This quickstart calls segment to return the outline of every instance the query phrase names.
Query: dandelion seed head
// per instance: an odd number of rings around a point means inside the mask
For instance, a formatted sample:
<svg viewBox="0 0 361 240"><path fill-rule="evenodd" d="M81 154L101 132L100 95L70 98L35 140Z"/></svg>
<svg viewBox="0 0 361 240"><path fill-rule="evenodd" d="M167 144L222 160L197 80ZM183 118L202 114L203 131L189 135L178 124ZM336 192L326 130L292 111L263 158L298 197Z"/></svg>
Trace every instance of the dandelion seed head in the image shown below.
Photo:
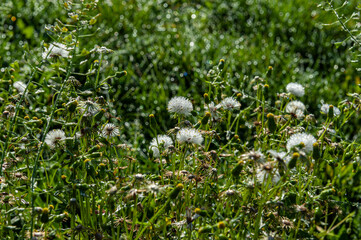
<svg viewBox="0 0 361 240"><path fill-rule="evenodd" d="M306 111L306 107L305 106L302 102L298 101L292 101L288 103L286 107L286 112L292 114L293 114L299 119L304 117L304 112Z"/></svg>
<svg viewBox="0 0 361 240"><path fill-rule="evenodd" d="M106 138L108 137L112 137L117 136L120 134L119 128L115 125L111 123L106 124L104 127L103 127L101 131L101 135Z"/></svg>
<svg viewBox="0 0 361 240"><path fill-rule="evenodd" d="M54 43L50 44L48 48L44 51L42 55L43 59L51 58L56 57L62 57L67 58L69 57L70 49L65 45L61 43Z"/></svg>
<svg viewBox="0 0 361 240"><path fill-rule="evenodd" d="M222 107L227 110L232 110L240 107L241 105L235 98L231 97L226 97L228 98L223 99L219 105L218 106L217 104L218 108Z"/></svg>
<svg viewBox="0 0 361 240"><path fill-rule="evenodd" d="M86 117L95 115L96 114L99 112L101 108L100 107L98 104L90 100L86 100L88 101L81 101L79 105L80 107L80 112L86 116Z"/></svg>
<svg viewBox="0 0 361 240"><path fill-rule="evenodd" d="M325 114L328 114L330 106L329 104L323 104L321 107L321 112ZM341 113L340 109L334 106L333 109L334 115L335 117L340 115Z"/></svg>
<svg viewBox="0 0 361 240"><path fill-rule="evenodd" d="M45 142L49 147L53 149L64 141L66 137L65 134L65 132L59 129L55 129L48 132L45 138Z"/></svg>
<svg viewBox="0 0 361 240"><path fill-rule="evenodd" d="M258 150L256 151L252 150L252 151L242 154L241 157L243 160L251 160L256 162L261 163L265 161L265 157L263 153L262 152Z"/></svg>
<svg viewBox="0 0 361 240"><path fill-rule="evenodd" d="M164 148L165 149L174 144L173 143L172 139L169 136L165 135L158 135L157 138L153 138L152 142L151 140L150 148L153 152L154 157L158 157L160 156L160 152L159 150L162 145Z"/></svg>
<svg viewBox="0 0 361 240"><path fill-rule="evenodd" d="M301 84L295 83L289 83L286 87L287 92L288 92L298 97L300 97L304 96L305 92L304 88Z"/></svg>
<svg viewBox="0 0 361 240"><path fill-rule="evenodd" d="M19 93L24 93L27 86L26 84L20 81L18 81L14 83L13 86Z"/></svg>
<svg viewBox="0 0 361 240"><path fill-rule="evenodd" d="M257 182L261 183L265 183L267 182L269 177L271 177L271 180L273 184L276 184L280 179L281 178L280 175L277 170L273 169L273 171L267 167L269 166L262 166L256 170L256 176Z"/></svg>
<svg viewBox="0 0 361 240"><path fill-rule="evenodd" d="M190 143L194 144L201 145L203 141L203 138L201 134L198 130L191 128L182 128L184 129L180 129L176 136L177 140L181 143Z"/></svg>
<svg viewBox="0 0 361 240"><path fill-rule="evenodd" d="M148 191L152 193L156 194L160 192L160 186L158 184L154 183L150 183L147 187Z"/></svg>
<svg viewBox="0 0 361 240"><path fill-rule="evenodd" d="M187 116L190 115L193 110L193 106L190 100L184 97L174 97L169 101L168 106L168 111L171 113L175 113L181 115Z"/></svg>
<svg viewBox="0 0 361 240"><path fill-rule="evenodd" d="M140 173L136 174L135 173L134 178L139 181L145 180L144 179L145 175L144 175Z"/></svg>
<svg viewBox="0 0 361 240"><path fill-rule="evenodd" d="M312 151L313 149L313 145L316 141L316 140L312 135L305 133L296 133L289 138L287 142L286 147L288 151L291 151L292 148L296 146L302 145L302 150L306 153L308 153Z"/></svg>

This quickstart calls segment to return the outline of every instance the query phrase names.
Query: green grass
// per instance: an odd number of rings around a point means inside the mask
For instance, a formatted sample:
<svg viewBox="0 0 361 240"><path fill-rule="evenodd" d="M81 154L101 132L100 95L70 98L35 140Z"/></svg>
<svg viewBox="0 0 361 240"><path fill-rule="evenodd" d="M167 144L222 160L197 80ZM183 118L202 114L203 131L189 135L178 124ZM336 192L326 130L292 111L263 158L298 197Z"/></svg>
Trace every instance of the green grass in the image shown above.
<svg viewBox="0 0 361 240"><path fill-rule="evenodd" d="M358 67L354 60L358 51L346 32L340 29L334 14L315 1L176 1L90 1L70 3L32 0L28 1L6 1L0 8L0 70L0 97L1 195L0 234L3 239L26 239L35 234L38 239L257 239L271 237L278 239L359 239L361 215L358 204L360 197L360 136L359 111L360 105ZM192 102L194 110L187 117L167 112L167 103L174 96L184 96ZM310 152L300 143L291 148L286 147L291 136L299 132L311 134L317 141ZM181 142L176 132L187 127L198 129L204 139L202 144ZM56 41L69 46L69 58L63 56L43 58L42 53ZM165 133L172 139L172 145L166 147L158 142L161 157L149 150L152 138ZM242 106L230 110L219 106L215 112L210 111L208 99L219 105L226 97L232 97ZM306 106L305 117L299 117L287 110L286 105L293 100L301 100ZM306 94L300 98L286 92L286 85L291 82L303 84ZM321 114L320 108L324 102L340 108L341 115ZM355 0L336 11L347 16L358 10ZM52 129L61 129L64 135L60 134L53 145L48 142ZM105 130L109 122L121 132L116 136L109 136ZM84 104L92 104L96 112L91 114L84 110ZM285 152L285 157L277 157L268 150ZM24 91L13 82L24 82L28 88ZM356 21L347 21L347 25L352 30ZM99 51L99 47L105 47L113 51Z"/></svg>

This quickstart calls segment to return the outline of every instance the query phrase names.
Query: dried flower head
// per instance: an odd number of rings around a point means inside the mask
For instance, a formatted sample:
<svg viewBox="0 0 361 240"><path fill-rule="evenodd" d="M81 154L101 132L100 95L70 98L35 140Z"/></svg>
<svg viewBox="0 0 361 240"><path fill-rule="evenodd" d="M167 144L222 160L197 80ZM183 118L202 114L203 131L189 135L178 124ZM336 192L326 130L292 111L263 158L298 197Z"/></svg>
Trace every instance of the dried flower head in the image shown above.
<svg viewBox="0 0 361 240"><path fill-rule="evenodd" d="M65 45L61 43L53 43L45 50L42 55L43 59L51 58L56 57L62 57L67 58L69 57L69 53L71 49L69 48Z"/></svg>
<svg viewBox="0 0 361 240"><path fill-rule="evenodd" d="M226 97L228 98L223 99L219 105L217 105L218 108L222 107L227 110L232 110L240 107L241 105L235 98L231 97Z"/></svg>
<svg viewBox="0 0 361 240"><path fill-rule="evenodd" d="M304 116L304 112L306 111L306 107L305 106L302 102L298 101L292 101L288 103L286 107L286 112L295 115L297 119L305 117Z"/></svg>
<svg viewBox="0 0 361 240"><path fill-rule="evenodd" d="M265 157L259 150L257 151L252 150L252 151L245 153L241 155L242 160L246 161L249 160L256 162L261 163L265 161Z"/></svg>
<svg viewBox="0 0 361 240"><path fill-rule="evenodd" d="M51 148L53 149L54 148L60 144L65 140L66 136L65 137L65 132L59 129L55 129L53 130L48 132L45 139L45 143Z"/></svg>
<svg viewBox="0 0 361 240"><path fill-rule="evenodd" d="M169 136L165 135L159 135L151 141L150 148L153 152L153 156L155 157L159 157L160 155L160 150L162 146L165 150L166 149L170 146L173 145L173 141L172 140Z"/></svg>
<svg viewBox="0 0 361 240"><path fill-rule="evenodd" d="M321 107L321 112L325 114L328 114L330 106L329 104L323 104ZM334 106L333 109L333 114L335 117L340 115L341 112L340 109Z"/></svg>
<svg viewBox="0 0 361 240"><path fill-rule="evenodd" d="M288 92L298 97L300 97L304 96L305 92L304 88L301 84L295 83L289 83L286 87L287 92Z"/></svg>
<svg viewBox="0 0 361 240"><path fill-rule="evenodd" d="M168 111L171 113L175 113L181 115L187 116L190 115L193 110L193 106L191 102L191 101L184 97L174 97L169 101L168 106Z"/></svg>
<svg viewBox="0 0 361 240"><path fill-rule="evenodd" d="M83 115L87 117L88 116L92 116L98 113L100 110L101 109L99 105L96 103L90 100L86 100L88 101L84 101L80 102L80 111Z"/></svg>
<svg viewBox="0 0 361 240"><path fill-rule="evenodd" d="M185 142L186 143L191 143L199 145L201 145L203 141L203 138L201 134L198 130L191 128L183 128L178 132L176 136L178 141L181 143Z"/></svg>
<svg viewBox="0 0 361 240"><path fill-rule="evenodd" d="M111 123L109 123L105 125L104 126L101 131L101 135L105 138L117 136L120 134L119 128L113 124Z"/></svg>
<svg viewBox="0 0 361 240"><path fill-rule="evenodd" d="M316 141L316 140L312 135L305 133L297 133L293 135L288 139L286 147L288 151L289 151L293 150L291 149L297 146L301 147L301 151L302 150L306 153L308 153L312 151L313 149L313 145Z"/></svg>

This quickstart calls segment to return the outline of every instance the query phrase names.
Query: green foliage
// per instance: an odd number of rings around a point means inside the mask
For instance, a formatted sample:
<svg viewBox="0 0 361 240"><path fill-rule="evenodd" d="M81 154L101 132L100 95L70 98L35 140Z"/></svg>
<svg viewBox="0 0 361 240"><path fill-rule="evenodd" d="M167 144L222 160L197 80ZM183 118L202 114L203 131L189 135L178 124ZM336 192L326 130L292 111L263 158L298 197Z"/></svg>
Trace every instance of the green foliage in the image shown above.
<svg viewBox="0 0 361 240"><path fill-rule="evenodd" d="M361 99L357 85L360 80L357 74L357 32L353 30L359 9L355 3L322 2L253 0L215 1L94 1L31 1L6 1L0 7L0 90L0 168L1 193L0 236L4 239L27 239L31 237L50 239L238 239L280 238L359 239L361 215L359 208L361 188L359 108ZM336 20L348 28L349 39L332 23ZM184 96L175 101L172 112L166 107L173 96ZM302 85L292 89L285 88L291 81Z"/></svg>

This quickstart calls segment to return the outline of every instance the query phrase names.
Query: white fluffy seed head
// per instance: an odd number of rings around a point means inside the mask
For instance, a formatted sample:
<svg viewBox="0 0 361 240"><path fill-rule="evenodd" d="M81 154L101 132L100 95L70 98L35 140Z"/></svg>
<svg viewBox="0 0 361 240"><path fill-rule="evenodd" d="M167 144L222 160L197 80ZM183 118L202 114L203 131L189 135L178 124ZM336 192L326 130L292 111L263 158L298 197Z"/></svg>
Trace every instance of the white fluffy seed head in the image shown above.
<svg viewBox="0 0 361 240"><path fill-rule="evenodd" d="M292 148L296 146L303 145L302 150L306 153L308 153L312 151L313 149L313 145L316 141L316 140L312 135L305 133L296 133L289 138L287 142L286 147L288 151L291 151Z"/></svg>
<svg viewBox="0 0 361 240"><path fill-rule="evenodd" d="M80 112L86 117L92 116L96 114L101 110L100 106L96 103L90 100L85 100L87 101L81 101L79 105L80 107Z"/></svg>
<svg viewBox="0 0 361 240"><path fill-rule="evenodd" d="M269 171L266 170L262 168L258 168L256 171L256 178L257 182L262 184L266 184L268 180L268 178L272 178L271 179L272 184L277 184L281 177L277 170Z"/></svg>
<svg viewBox="0 0 361 240"><path fill-rule="evenodd" d="M119 128L113 124L111 123L107 123L109 124L104 125L101 131L101 135L105 138L114 137L119 135L120 133Z"/></svg>
<svg viewBox="0 0 361 240"><path fill-rule="evenodd" d="M54 43L50 44L48 48L44 51L42 55L43 59L51 58L56 57L61 57L68 58L69 56L70 49L65 45L61 43Z"/></svg>
<svg viewBox="0 0 361 240"><path fill-rule="evenodd" d="M305 92L304 88L301 84L295 83L289 83L286 87L287 92L288 92L298 97L300 97L304 96Z"/></svg>
<svg viewBox="0 0 361 240"><path fill-rule="evenodd" d="M235 98L231 97L226 97L228 98L223 99L219 105L217 105L218 108L222 107L227 110L232 110L240 107L241 105Z"/></svg>
<svg viewBox="0 0 361 240"><path fill-rule="evenodd" d="M169 136L165 135L158 135L157 138L153 138L150 144L150 148L153 152L153 156L155 157L159 157L160 155L160 150L162 146L165 149L174 144L173 143L172 139Z"/></svg>
<svg viewBox="0 0 361 240"><path fill-rule="evenodd" d="M184 97L174 97L169 101L168 106L168 111L171 113L175 113L181 115L187 116L190 115L193 110L193 106L190 100Z"/></svg>
<svg viewBox="0 0 361 240"><path fill-rule="evenodd" d="M58 145L62 143L65 139L66 138L65 133L65 132L59 129L55 129L48 132L45 138L45 142L49 147L53 149L54 148Z"/></svg>
<svg viewBox="0 0 361 240"><path fill-rule="evenodd" d="M328 104L323 104L321 107L321 112L325 114L328 114L330 105ZM335 117L341 114L341 113L340 109L334 106L333 109L334 115Z"/></svg>
<svg viewBox="0 0 361 240"><path fill-rule="evenodd" d="M178 141L181 143L190 143L194 144L201 145L203 141L203 138L201 134L198 130L191 128L184 128L178 131L177 136L176 136Z"/></svg>
<svg viewBox="0 0 361 240"><path fill-rule="evenodd" d="M18 81L14 83L13 86L19 93L24 93L27 85L24 83L20 81Z"/></svg>
<svg viewBox="0 0 361 240"><path fill-rule="evenodd" d="M306 111L306 107L305 106L302 102L298 101L292 101L288 103L286 107L286 112L292 114L293 114L299 119L304 117L304 112Z"/></svg>

